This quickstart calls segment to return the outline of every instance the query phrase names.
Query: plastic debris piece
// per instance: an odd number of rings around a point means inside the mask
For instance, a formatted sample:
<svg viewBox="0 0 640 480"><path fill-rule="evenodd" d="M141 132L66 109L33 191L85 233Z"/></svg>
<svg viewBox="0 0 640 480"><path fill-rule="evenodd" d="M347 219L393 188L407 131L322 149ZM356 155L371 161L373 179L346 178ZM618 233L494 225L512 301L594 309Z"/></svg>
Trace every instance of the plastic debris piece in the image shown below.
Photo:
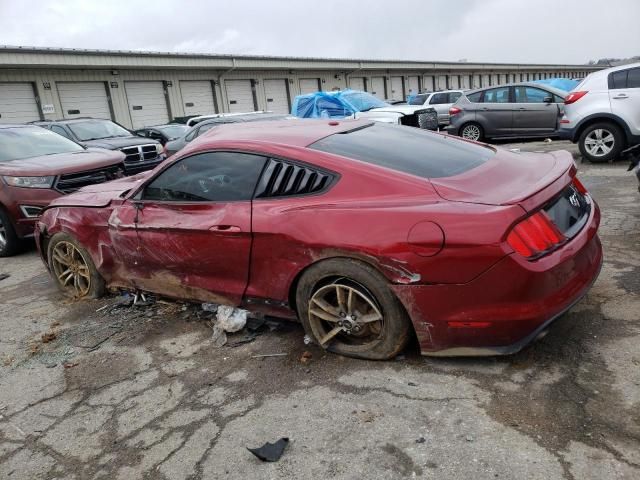
<svg viewBox="0 0 640 480"><path fill-rule="evenodd" d="M311 337L309 335L305 335L303 341L305 345L308 345L312 343Z"/></svg>
<svg viewBox="0 0 640 480"><path fill-rule="evenodd" d="M421 436L420 438L419 436L419 438L415 440L415 443L421 444L426 442L426 439L425 438Z"/></svg>
<svg viewBox="0 0 640 480"><path fill-rule="evenodd" d="M273 354L262 354L252 355L251 359L252 358L258 358L273 357L286 356L289 354L285 353L277 353Z"/></svg>
<svg viewBox="0 0 640 480"><path fill-rule="evenodd" d="M236 309L233 307L221 305L217 310L217 320L216 325L219 325L225 332L232 333L241 330L246 325L248 311L241 309Z"/></svg>
<svg viewBox="0 0 640 480"><path fill-rule="evenodd" d="M218 311L219 305L214 303L203 303L202 306L202 310L208 312L212 312L214 313Z"/></svg>
<svg viewBox="0 0 640 480"><path fill-rule="evenodd" d="M267 442L263 446L254 449L247 447L250 452L262 461L269 462L274 462L278 461L281 457L285 449L289 442L289 438L283 437L278 440L274 443Z"/></svg>
<svg viewBox="0 0 640 480"><path fill-rule="evenodd" d="M10 274L6 273L0 273L0 281L6 279L10 277Z"/></svg>

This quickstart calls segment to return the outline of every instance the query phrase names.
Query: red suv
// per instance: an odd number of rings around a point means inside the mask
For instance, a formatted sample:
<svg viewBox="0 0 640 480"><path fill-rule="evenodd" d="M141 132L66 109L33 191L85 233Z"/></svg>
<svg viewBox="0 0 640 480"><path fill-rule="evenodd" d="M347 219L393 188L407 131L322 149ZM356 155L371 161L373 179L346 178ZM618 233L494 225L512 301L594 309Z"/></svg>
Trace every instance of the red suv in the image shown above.
<svg viewBox="0 0 640 480"><path fill-rule="evenodd" d="M37 126L29 125L0 125L0 257L10 256L17 252L21 239L33 235L34 225L42 210L54 199L62 195L73 192L86 185L99 183L122 176L124 156L123 152L94 148L85 148L62 136Z"/></svg>

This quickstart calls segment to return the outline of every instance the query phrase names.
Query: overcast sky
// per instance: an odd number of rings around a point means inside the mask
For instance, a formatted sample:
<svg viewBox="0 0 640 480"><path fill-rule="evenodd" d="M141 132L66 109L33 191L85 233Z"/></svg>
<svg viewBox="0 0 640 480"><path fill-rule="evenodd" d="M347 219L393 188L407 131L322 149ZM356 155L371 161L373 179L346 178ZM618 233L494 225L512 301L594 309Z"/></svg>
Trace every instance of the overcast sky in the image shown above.
<svg viewBox="0 0 640 480"><path fill-rule="evenodd" d="M364 1L256 0L0 0L0 44L29 46L218 53L385 59L400 59L537 63L584 63L591 59L640 55L640 0L522 0L368 0Z"/></svg>

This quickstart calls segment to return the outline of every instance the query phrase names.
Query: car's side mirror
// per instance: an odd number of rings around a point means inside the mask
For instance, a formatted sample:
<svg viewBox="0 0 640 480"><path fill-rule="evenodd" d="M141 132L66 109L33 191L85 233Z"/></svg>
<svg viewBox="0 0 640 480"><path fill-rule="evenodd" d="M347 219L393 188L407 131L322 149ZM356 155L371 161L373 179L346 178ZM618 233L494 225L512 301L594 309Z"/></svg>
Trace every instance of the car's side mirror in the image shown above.
<svg viewBox="0 0 640 480"><path fill-rule="evenodd" d="M545 96L543 100L544 102L548 104L553 102L553 97L551 96Z"/></svg>

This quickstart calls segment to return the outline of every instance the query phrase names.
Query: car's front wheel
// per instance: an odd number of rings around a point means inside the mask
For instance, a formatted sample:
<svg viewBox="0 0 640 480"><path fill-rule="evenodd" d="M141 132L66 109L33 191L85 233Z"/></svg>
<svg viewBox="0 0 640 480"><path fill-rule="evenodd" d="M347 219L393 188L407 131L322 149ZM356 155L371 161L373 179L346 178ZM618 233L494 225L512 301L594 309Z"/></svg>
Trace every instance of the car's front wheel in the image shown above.
<svg viewBox="0 0 640 480"><path fill-rule="evenodd" d="M403 307L391 290L385 278L371 266L360 261L349 259L331 259L319 263L309 268L298 283L296 298L299 316L307 334L321 347L335 353L353 357L376 360L388 359L397 355L405 346L411 334L411 324Z"/></svg>
<svg viewBox="0 0 640 480"><path fill-rule="evenodd" d="M97 270L89 254L75 238L65 233L57 233L49 240L47 252L50 270L57 286L64 294L75 299L84 298L99 298L104 294L105 282Z"/></svg>
<svg viewBox="0 0 640 480"><path fill-rule="evenodd" d="M620 153L624 146L624 139L622 130L613 123L605 122L600 122L588 126L581 134L579 138L578 145L581 153L585 158L591 162L605 162L615 159Z"/></svg>
<svg viewBox="0 0 640 480"><path fill-rule="evenodd" d="M8 257L14 255L19 250L19 240L12 223L7 213L0 206L0 257Z"/></svg>
<svg viewBox="0 0 640 480"><path fill-rule="evenodd" d="M475 123L466 123L460 130L460 136L466 139L476 141L481 141L483 138L483 129L479 124Z"/></svg>

